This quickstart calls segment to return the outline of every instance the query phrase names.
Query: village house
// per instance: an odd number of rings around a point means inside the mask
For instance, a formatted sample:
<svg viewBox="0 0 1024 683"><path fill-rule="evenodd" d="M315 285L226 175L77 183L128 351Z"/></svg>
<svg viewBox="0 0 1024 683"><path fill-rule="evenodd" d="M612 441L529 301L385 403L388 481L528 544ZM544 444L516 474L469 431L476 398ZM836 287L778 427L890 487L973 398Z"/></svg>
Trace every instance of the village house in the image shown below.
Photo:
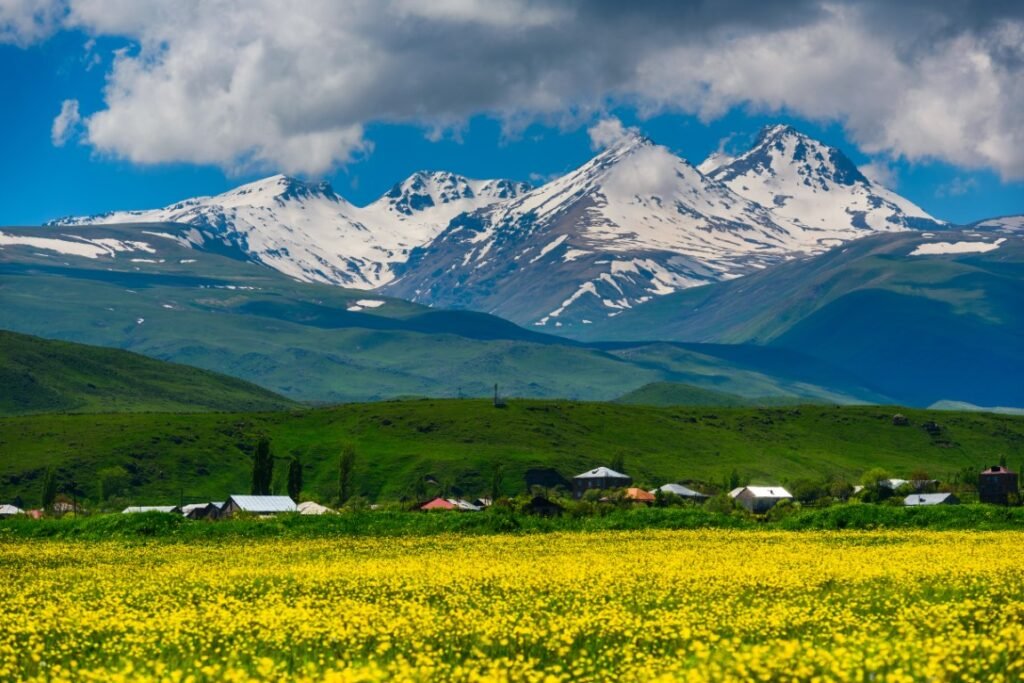
<svg viewBox="0 0 1024 683"><path fill-rule="evenodd" d="M624 497L628 500L638 503L649 505L653 504L656 498L655 495L643 489L635 487L630 487L626 489Z"/></svg>
<svg viewBox="0 0 1024 683"><path fill-rule="evenodd" d="M8 504L0 505L0 519L5 519L25 514L23 510L13 505Z"/></svg>
<svg viewBox="0 0 1024 683"><path fill-rule="evenodd" d="M656 489L652 489L650 493L656 495L659 490L664 494L668 494L677 496L681 498L695 502L703 502L710 497L706 495L679 484L671 483L662 486Z"/></svg>
<svg viewBox="0 0 1024 683"><path fill-rule="evenodd" d="M752 513L761 514L766 512L783 500L792 500L792 496L785 488L777 486L746 486L734 489L729 494L736 502Z"/></svg>
<svg viewBox="0 0 1024 683"><path fill-rule="evenodd" d="M260 516L271 516L284 513L293 513L297 511L296 503L288 496L262 495L231 495L225 503L220 512L219 517L229 518L238 513L245 513Z"/></svg>
<svg viewBox="0 0 1024 683"><path fill-rule="evenodd" d="M456 505L448 500L440 497L437 497L419 506L419 510L423 511L440 510L456 510Z"/></svg>
<svg viewBox="0 0 1024 683"><path fill-rule="evenodd" d="M208 502L206 503L197 503L185 505L181 509L182 515L191 520L208 519L216 519L219 515L224 502Z"/></svg>
<svg viewBox="0 0 1024 683"><path fill-rule="evenodd" d="M632 485L632 478L627 475L617 472L607 467L601 466L573 477L573 496L580 499L587 490L602 490L628 487Z"/></svg>
<svg viewBox="0 0 1024 683"><path fill-rule="evenodd" d="M1003 466L996 465L980 472L978 490L980 502L1001 505L1008 505L1011 500L1011 496L1015 498L1019 495L1019 483L1018 474Z"/></svg>
<svg viewBox="0 0 1024 683"><path fill-rule="evenodd" d="M524 513L545 517L557 517L563 514L564 508L556 502L541 496L534 496L531 500L523 509Z"/></svg>
<svg viewBox="0 0 1024 683"><path fill-rule="evenodd" d="M959 504L959 500L954 494L947 492L942 493L915 493L908 496L904 500L904 506L923 506L946 505L952 505Z"/></svg>

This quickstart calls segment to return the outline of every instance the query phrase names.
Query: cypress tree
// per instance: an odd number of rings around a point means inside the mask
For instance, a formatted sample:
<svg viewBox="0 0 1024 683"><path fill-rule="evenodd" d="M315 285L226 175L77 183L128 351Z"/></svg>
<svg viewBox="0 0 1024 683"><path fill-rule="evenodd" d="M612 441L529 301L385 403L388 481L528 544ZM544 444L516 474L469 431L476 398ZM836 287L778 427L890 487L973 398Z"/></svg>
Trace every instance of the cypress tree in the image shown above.
<svg viewBox="0 0 1024 683"><path fill-rule="evenodd" d="M251 494L256 495L269 495L270 491L273 473L273 457L270 450L270 442L268 438L262 436L258 442L253 455Z"/></svg>
<svg viewBox="0 0 1024 683"><path fill-rule="evenodd" d="M56 474L52 468L48 468L45 472L42 482L42 489L41 493L43 509L49 510L53 504L57 494L57 485Z"/></svg>
<svg viewBox="0 0 1024 683"><path fill-rule="evenodd" d="M346 445L342 450L339 462L339 497L341 504L345 503L351 498L353 491L353 475L356 458L356 453L354 448L350 445Z"/></svg>
<svg viewBox="0 0 1024 683"><path fill-rule="evenodd" d="M492 472L490 491L491 503L497 501L501 494L501 488L503 481L503 472L502 463L496 463Z"/></svg>
<svg viewBox="0 0 1024 683"><path fill-rule="evenodd" d="M298 501L303 487L303 474L301 462L297 456L291 458L288 473L288 494L294 501Z"/></svg>

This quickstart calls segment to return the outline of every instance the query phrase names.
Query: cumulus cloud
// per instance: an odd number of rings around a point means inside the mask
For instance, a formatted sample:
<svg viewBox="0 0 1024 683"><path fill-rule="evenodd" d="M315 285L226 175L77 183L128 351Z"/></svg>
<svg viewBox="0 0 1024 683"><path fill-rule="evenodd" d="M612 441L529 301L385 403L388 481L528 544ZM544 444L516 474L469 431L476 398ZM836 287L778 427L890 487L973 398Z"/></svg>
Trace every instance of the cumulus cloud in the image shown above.
<svg viewBox="0 0 1024 683"><path fill-rule="evenodd" d="M25 46L50 36L58 27L65 10L64 0L0 0L0 44L11 44Z"/></svg>
<svg viewBox="0 0 1024 683"><path fill-rule="evenodd" d="M81 122L81 117L79 111L79 102L74 99L63 100L60 112L55 118L52 123L51 130L51 139L53 144L58 147L62 146L72 138L77 132Z"/></svg>
<svg viewBox="0 0 1024 683"><path fill-rule="evenodd" d="M818 120L840 122L865 152L877 156L943 160L964 167L992 167L1007 179L1024 176L1024 4L975 0L691 0L505 0L440 0L428 3L409 0L308 0L298 6L273 0L63 0L0 0L0 40L24 45L47 36L56 23L96 36L123 36L134 43L110 65L103 107L86 118L86 141L100 151L141 163L176 161L217 164L227 168L270 166L290 172L320 173L365 151L363 129L370 122L411 122L432 133L460 128L471 115L491 115L513 128L532 121L577 121L621 103L647 114L678 110L713 120L737 105L764 112L784 111Z"/></svg>
<svg viewBox="0 0 1024 683"><path fill-rule="evenodd" d="M587 129L591 143L591 147L596 150L611 147L628 138L639 135L639 131L635 128L624 126L617 117L607 117L599 120Z"/></svg>
<svg viewBox="0 0 1024 683"><path fill-rule="evenodd" d="M898 185L898 173L893 165L883 160L876 160L863 165L858 168L861 173L871 181L884 187L895 190Z"/></svg>

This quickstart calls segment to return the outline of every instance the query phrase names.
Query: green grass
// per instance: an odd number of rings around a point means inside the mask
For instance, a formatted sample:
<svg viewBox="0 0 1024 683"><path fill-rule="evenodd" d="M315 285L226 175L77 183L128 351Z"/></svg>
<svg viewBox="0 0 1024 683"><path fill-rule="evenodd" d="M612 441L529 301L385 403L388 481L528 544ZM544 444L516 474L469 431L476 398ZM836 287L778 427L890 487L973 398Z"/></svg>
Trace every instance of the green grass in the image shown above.
<svg viewBox="0 0 1024 683"><path fill-rule="evenodd" d="M687 384L668 382L655 382L641 387L618 398L615 402L622 404L656 406L710 406L733 407L754 406L763 407L799 404L799 400L795 398L779 397L749 397L731 393L713 390Z"/></svg>
<svg viewBox="0 0 1024 683"><path fill-rule="evenodd" d="M159 361L125 351L50 340L0 330L0 414L20 414L62 411L69 412L161 412L275 410L296 407L295 403L248 382L187 366Z"/></svg>
<svg viewBox="0 0 1024 683"><path fill-rule="evenodd" d="M249 489L250 454L258 434L270 436L276 456L300 455L306 467L306 493L328 500L336 494L338 454L345 443L357 449L356 484L360 494L374 500L395 500L414 492L417 483L428 476L470 495L486 494L495 464L503 465L505 494L522 492L527 470L549 468L565 478L623 456L626 470L643 486L690 479L717 483L734 469L753 483L777 483L836 474L854 477L877 465L903 477L920 468L940 478L968 467L982 468L1005 456L1014 468L1024 459L1024 418L1004 415L913 410L871 406L802 406L798 408L668 408L560 401L511 401L506 409L497 409L484 400L411 400L279 413L209 414L43 415L0 419L0 500L21 496L29 506L38 503L41 476L47 466L57 468L61 481L77 481L83 496L97 495L99 471L116 465L128 473L124 501L140 504L177 503L183 494L186 500L217 500ZM910 427L894 427L890 416L899 411L910 417ZM933 436L920 426L933 419L942 428Z"/></svg>

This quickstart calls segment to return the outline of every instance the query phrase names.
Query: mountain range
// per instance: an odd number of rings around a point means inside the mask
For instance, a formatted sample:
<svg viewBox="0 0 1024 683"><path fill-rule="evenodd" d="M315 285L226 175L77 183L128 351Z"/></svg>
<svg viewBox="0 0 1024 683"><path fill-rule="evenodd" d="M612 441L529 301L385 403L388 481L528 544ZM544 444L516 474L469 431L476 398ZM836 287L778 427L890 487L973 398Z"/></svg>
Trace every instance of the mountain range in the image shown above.
<svg viewBox="0 0 1024 683"><path fill-rule="evenodd" d="M629 132L582 166L538 188L510 180L473 180L448 172L418 172L366 207L355 207L325 183L310 184L284 176L273 176L216 196L189 199L161 209L64 218L51 222L54 227L91 224L170 223L192 226L182 237L190 247L263 263L295 279L378 291L435 307L471 309L495 314L520 324L552 329L584 326L686 288L735 278L795 257L820 252L845 241L880 232L944 226L910 202L868 180L843 153L784 125L765 128L749 151L731 160L715 155L697 167L636 132Z"/></svg>

